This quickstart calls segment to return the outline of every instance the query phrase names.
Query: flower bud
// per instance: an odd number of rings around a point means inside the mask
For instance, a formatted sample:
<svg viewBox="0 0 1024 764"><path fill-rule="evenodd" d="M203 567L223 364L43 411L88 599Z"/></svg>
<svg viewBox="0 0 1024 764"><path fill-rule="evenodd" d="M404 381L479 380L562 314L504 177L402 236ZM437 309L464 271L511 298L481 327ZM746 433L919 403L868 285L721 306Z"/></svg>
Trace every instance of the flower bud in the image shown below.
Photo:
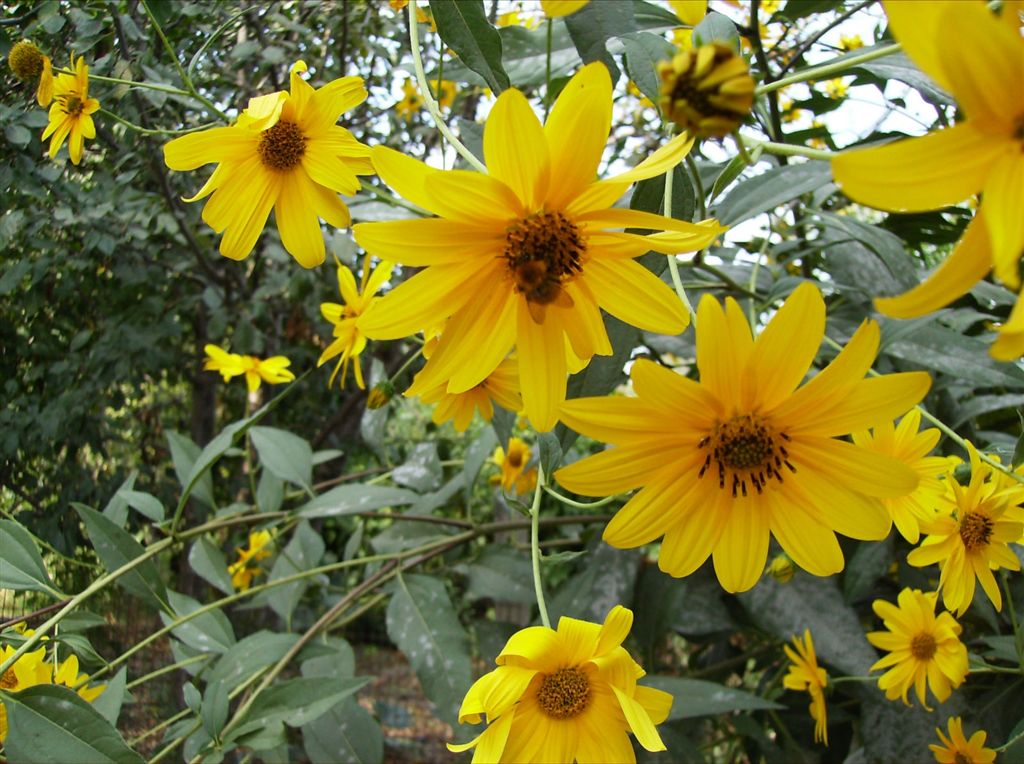
<svg viewBox="0 0 1024 764"><path fill-rule="evenodd" d="M394 395L395 391L394 385L388 381L384 381L374 386L368 394L367 403L367 408L373 410L379 409L386 405Z"/></svg>
<svg viewBox="0 0 1024 764"><path fill-rule="evenodd" d="M15 77L24 82L35 82L43 72L44 56L39 48L28 40L21 40L10 49L8 57L8 64Z"/></svg>
<svg viewBox="0 0 1024 764"><path fill-rule="evenodd" d="M662 62L658 69L661 80L661 107L665 118L672 121L682 130L686 130L698 137L722 137L736 130L746 118L753 105L755 84L745 60L728 45L721 43L711 43L695 49L681 50L669 61Z"/></svg>
<svg viewBox="0 0 1024 764"><path fill-rule="evenodd" d="M774 557L768 565L767 572L777 581L781 583L788 583L793 578L795 571L795 566L792 560L786 555L780 553Z"/></svg>

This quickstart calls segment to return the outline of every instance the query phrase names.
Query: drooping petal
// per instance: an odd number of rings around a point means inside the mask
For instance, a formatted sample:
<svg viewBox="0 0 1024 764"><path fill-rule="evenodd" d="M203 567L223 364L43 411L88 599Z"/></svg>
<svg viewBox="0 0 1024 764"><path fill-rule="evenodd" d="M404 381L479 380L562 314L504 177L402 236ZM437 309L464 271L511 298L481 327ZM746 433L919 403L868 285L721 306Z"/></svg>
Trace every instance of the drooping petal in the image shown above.
<svg viewBox="0 0 1024 764"><path fill-rule="evenodd" d="M563 209L594 181L610 130L612 106L612 83L606 66L600 62L593 62L583 67L565 86L559 95L546 122L544 132L550 152L552 184L546 202L550 209Z"/></svg>
<svg viewBox="0 0 1024 764"><path fill-rule="evenodd" d="M317 197L313 189L313 183L303 171L280 173L281 190L275 206L275 215L282 242L286 250L305 268L311 268L321 264L325 258L325 245L316 210Z"/></svg>
<svg viewBox="0 0 1024 764"><path fill-rule="evenodd" d="M693 145L695 139L684 131L658 149L631 170L610 178L608 182L616 184L629 184L664 173L680 163L689 152Z"/></svg>
<svg viewBox="0 0 1024 764"><path fill-rule="evenodd" d="M832 160L833 176L846 194L856 201L889 211L923 211L937 209L962 201L983 189L995 161L1006 151L1003 143L976 129L969 123L963 123L920 137L900 140L887 145L843 152ZM958 161L950 162L948 157L957 157Z"/></svg>
<svg viewBox="0 0 1024 764"><path fill-rule="evenodd" d="M595 651L595 655L603 655L622 645L628 635L634 621L632 611L617 604L607 615L600 631L599 637Z"/></svg>
<svg viewBox="0 0 1024 764"><path fill-rule="evenodd" d="M655 725L660 724L666 720L673 704L674 699L670 693L654 688L638 685L635 690L634 699L645 708L652 721Z"/></svg>
<svg viewBox="0 0 1024 764"><path fill-rule="evenodd" d="M732 593L745 591L754 586L764 570L769 542L770 513L767 505L758 495L745 498L733 497L722 533L713 551L714 568L719 581L725 590Z"/></svg>
<svg viewBox="0 0 1024 764"><path fill-rule="evenodd" d="M934 273L925 281L899 297L878 298L874 301L878 311L893 318L914 318L944 307L965 294L981 279L986 275L992 266L991 247L983 212L979 211L969 225L953 250Z"/></svg>
<svg viewBox="0 0 1024 764"><path fill-rule="evenodd" d="M516 302L517 308L517 356L519 360L520 384L525 411L534 427L541 433L554 427L559 418L559 408L565 400L567 372L566 361L566 342L561 326L550 320L537 324L531 316L525 299L517 298Z"/></svg>
<svg viewBox="0 0 1024 764"><path fill-rule="evenodd" d="M1024 190L1024 155L1018 141L1012 150L994 166L984 190L983 206L985 222L991 244L991 257L996 276L1010 288L1017 289L1021 285L1018 270L1021 256L1024 251ZM1019 45L1024 50L1024 41Z"/></svg>
<svg viewBox="0 0 1024 764"><path fill-rule="evenodd" d="M586 263L582 278L594 294L599 305L613 315L625 322L644 330L672 335L681 333L689 323L689 314L679 298L664 282L634 260L595 260Z"/></svg>
<svg viewBox="0 0 1024 764"><path fill-rule="evenodd" d="M534 210L539 209L548 192L550 169L547 142L541 125L524 95L518 89L507 89L499 96L486 122L484 133L484 152L487 166L490 173L511 188L527 209Z"/></svg>
<svg viewBox="0 0 1024 764"><path fill-rule="evenodd" d="M645 708L634 699L625 694L617 687L612 684L612 689L621 706L627 721L637 740L646 750L651 752L667 750L662 740Z"/></svg>

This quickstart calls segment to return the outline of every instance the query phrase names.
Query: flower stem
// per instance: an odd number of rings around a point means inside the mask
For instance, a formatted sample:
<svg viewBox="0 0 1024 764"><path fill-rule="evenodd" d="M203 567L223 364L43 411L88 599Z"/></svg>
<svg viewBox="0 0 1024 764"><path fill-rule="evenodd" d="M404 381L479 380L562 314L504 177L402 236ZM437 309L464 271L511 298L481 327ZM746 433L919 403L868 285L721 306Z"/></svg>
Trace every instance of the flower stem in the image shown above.
<svg viewBox="0 0 1024 764"><path fill-rule="evenodd" d="M541 575L541 552L539 544L539 523L540 507L545 478L543 466L539 464L537 482L530 512L531 518L531 554L535 595L542 624L547 628L551 627L544 594Z"/></svg>
<svg viewBox="0 0 1024 764"><path fill-rule="evenodd" d="M418 22L416 18L417 3L411 1L407 7L410 29L410 41L414 68L420 93L426 107L441 134L453 147L473 168L482 173L487 174L487 170L484 164L480 162L464 144L456 138L442 118L438 105L431 92L424 70L419 43Z"/></svg>
<svg viewBox="0 0 1024 764"><path fill-rule="evenodd" d="M762 84L755 89L755 95L760 95L783 88L789 85L830 76L843 72L867 62L899 52L902 48L898 42L878 48L853 56L845 55L824 64L799 71L787 77L768 83Z"/></svg>
<svg viewBox="0 0 1024 764"><path fill-rule="evenodd" d="M128 128L143 135L181 135L204 130L214 126L218 123L205 124L189 128L181 129L155 129L145 128L129 121L108 110L100 108L99 112L105 116L115 121L124 125Z"/></svg>
<svg viewBox="0 0 1024 764"><path fill-rule="evenodd" d="M1009 585L1008 577L1005 570L1000 570L1000 579L1004 593L1014 635L1015 646L1018 659L1018 670L1024 674L1024 632L1022 632L1017 616L1012 592Z"/></svg>
<svg viewBox="0 0 1024 764"><path fill-rule="evenodd" d="M551 101L551 63L552 51L553 29L553 21L550 17L546 19L546 57L545 80L545 89L544 106L545 122L549 114Z"/></svg>
<svg viewBox="0 0 1024 764"><path fill-rule="evenodd" d="M829 161L836 156L836 152L816 149L798 145L777 143L770 141L756 143L756 147L765 153L773 154L779 156L799 156L811 159Z"/></svg>
<svg viewBox="0 0 1024 764"><path fill-rule="evenodd" d="M592 502L580 502L569 498L563 495L551 488L545 485L543 488L544 492L551 496L561 503L575 508L584 509L589 509L603 506L615 500L618 496L614 495Z"/></svg>
<svg viewBox="0 0 1024 764"><path fill-rule="evenodd" d="M667 256L669 269L675 290L680 299L683 303L691 320L691 324L696 328L696 316L688 298L679 273L677 255L671 254ZM675 166L671 166L665 174L663 209L665 217L672 218L672 205L673 183Z"/></svg>

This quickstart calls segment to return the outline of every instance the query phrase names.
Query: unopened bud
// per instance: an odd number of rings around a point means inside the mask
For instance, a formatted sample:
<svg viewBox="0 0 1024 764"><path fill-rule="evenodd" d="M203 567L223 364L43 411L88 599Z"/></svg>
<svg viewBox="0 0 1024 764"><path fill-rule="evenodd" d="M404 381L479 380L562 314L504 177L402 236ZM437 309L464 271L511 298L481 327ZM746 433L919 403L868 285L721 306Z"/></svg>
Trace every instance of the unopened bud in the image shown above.
<svg viewBox="0 0 1024 764"><path fill-rule="evenodd" d="M385 406L391 399L394 395L395 391L394 385L387 381L376 384L368 393L367 404L367 408L373 410L379 409Z"/></svg>
<svg viewBox="0 0 1024 764"><path fill-rule="evenodd" d="M658 69L661 80L661 106L663 114L680 128L698 137L722 137L735 131L747 117L753 105L755 84L746 61L728 45L721 43L711 43L695 49L682 50L669 61L662 62Z"/></svg>
<svg viewBox="0 0 1024 764"><path fill-rule="evenodd" d="M793 578L795 571L795 566L792 560L786 554L778 554L769 563L767 571L773 578L781 583L788 583Z"/></svg>

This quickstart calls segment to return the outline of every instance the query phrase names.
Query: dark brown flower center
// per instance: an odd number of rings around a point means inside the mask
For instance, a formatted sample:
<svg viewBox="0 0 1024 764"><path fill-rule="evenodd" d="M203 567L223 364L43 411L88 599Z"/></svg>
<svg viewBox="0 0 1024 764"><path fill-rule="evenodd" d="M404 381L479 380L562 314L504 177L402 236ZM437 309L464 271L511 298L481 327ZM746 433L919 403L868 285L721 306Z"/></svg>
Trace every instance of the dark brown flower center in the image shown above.
<svg viewBox="0 0 1024 764"><path fill-rule="evenodd" d="M729 486L734 497L741 493L744 497L748 495L747 482L751 483L757 493L761 494L770 478L782 483L783 477L780 471L783 466L795 473L797 468L789 461L789 454L785 444L791 439L784 433L775 431L764 418L753 414L736 415L725 422L717 422L711 433L700 440L697 447L709 450L697 476L702 479L713 465L717 466L719 487L723 489Z"/></svg>
<svg viewBox="0 0 1024 764"><path fill-rule="evenodd" d="M510 467L515 468L521 467L523 462L521 453L518 451L510 451L506 460L506 462Z"/></svg>
<svg viewBox="0 0 1024 764"><path fill-rule="evenodd" d="M65 113L72 116L76 116L82 113L84 105L81 99L76 95L69 95L64 98L64 109Z"/></svg>
<svg viewBox="0 0 1024 764"><path fill-rule="evenodd" d="M928 661L936 654L937 646L934 637L930 634L922 632L913 637L910 648L913 657L921 661Z"/></svg>
<svg viewBox="0 0 1024 764"><path fill-rule="evenodd" d="M667 117L684 129L689 129L707 137L721 137L740 125L750 111L753 101L754 84L746 66L739 65L738 55L729 45L713 43L700 48L682 51L669 62L664 62L659 68L662 84L662 107Z"/></svg>
<svg viewBox="0 0 1024 764"><path fill-rule="evenodd" d="M962 752L959 751L955 753L954 764L975 764L972 759Z"/></svg>
<svg viewBox="0 0 1024 764"><path fill-rule="evenodd" d="M543 712L550 717L557 719L568 719L576 716L585 710L589 701L590 693L589 681L585 673L578 668L573 667L561 669L552 674L545 675L537 694L537 702Z"/></svg>
<svg viewBox="0 0 1024 764"><path fill-rule="evenodd" d="M566 307L572 307L573 302L562 286L580 272L586 247L585 242L577 226L559 212L539 212L519 220L508 227L503 255L517 291L525 296L532 317L538 323L543 322L545 306L553 303Z"/></svg>
<svg viewBox="0 0 1024 764"><path fill-rule="evenodd" d="M966 511L961 518L959 525L959 532L966 550L970 552L989 544L994 526L992 519L983 514L971 511Z"/></svg>
<svg viewBox="0 0 1024 764"><path fill-rule="evenodd" d="M291 169L300 163L306 147L306 139L300 128L293 122L280 121L261 133L258 151L263 164L270 169L282 171Z"/></svg>

